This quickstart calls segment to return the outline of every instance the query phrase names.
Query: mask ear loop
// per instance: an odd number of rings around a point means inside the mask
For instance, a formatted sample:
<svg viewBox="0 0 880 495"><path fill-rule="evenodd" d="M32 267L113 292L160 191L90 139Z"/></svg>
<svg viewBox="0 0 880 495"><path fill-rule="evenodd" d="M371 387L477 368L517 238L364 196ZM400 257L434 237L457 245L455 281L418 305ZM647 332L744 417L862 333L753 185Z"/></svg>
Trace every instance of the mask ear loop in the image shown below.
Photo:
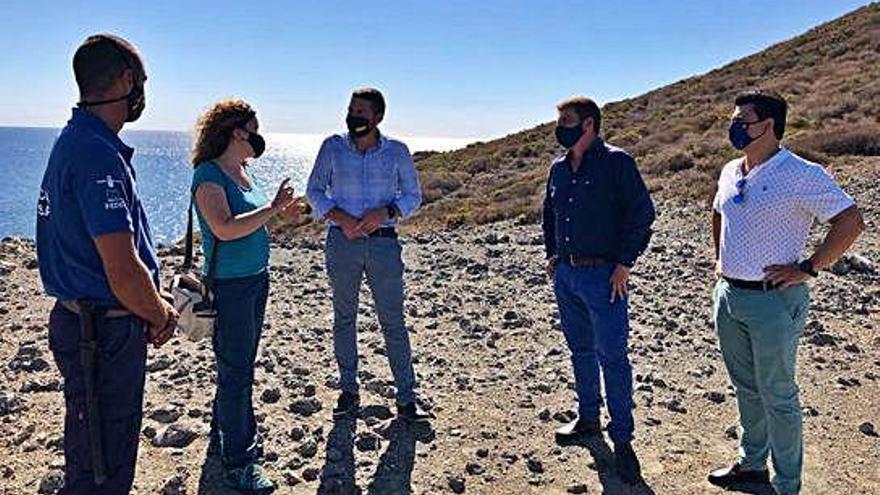
<svg viewBox="0 0 880 495"><path fill-rule="evenodd" d="M133 80L133 86L131 91L126 95L116 98L90 102L83 100L77 102L77 107L82 108L93 106L99 106L124 100L130 97L136 85ZM124 53L114 42L110 42L110 45L117 54L119 55L126 67L126 70L130 70L134 75L134 70L128 58Z"/></svg>

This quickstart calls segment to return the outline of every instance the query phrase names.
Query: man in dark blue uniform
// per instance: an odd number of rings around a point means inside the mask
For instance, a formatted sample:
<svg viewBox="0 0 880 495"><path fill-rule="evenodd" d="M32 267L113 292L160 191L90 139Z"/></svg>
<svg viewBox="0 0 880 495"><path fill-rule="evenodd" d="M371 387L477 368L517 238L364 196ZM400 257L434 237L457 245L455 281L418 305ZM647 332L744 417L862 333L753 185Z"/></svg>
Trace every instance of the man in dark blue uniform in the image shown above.
<svg viewBox="0 0 880 495"><path fill-rule="evenodd" d="M631 269L648 244L655 215L653 204L633 158L621 149L607 144L599 136L601 117L600 109L594 101L585 97L576 97L560 102L556 133L557 141L567 150L551 167L543 211L543 225L548 272L552 277L564 335L570 349L579 406L577 419L559 429L555 435L560 442L601 433L600 416L601 397L599 378L601 368L611 422L607 429L614 444L616 472L625 481L632 484L641 480L640 466L631 445L634 430L632 392L632 373L627 351L629 329L627 283Z"/></svg>
<svg viewBox="0 0 880 495"><path fill-rule="evenodd" d="M50 347L64 380L65 410L65 484L60 494L129 494L133 480L141 424L147 342L159 346L169 339L176 327L177 313L159 291L159 267L144 209L138 196L135 172L131 165L133 150L117 137L124 124L136 120L145 108L144 85L147 77L139 53L129 42L110 34L90 36L75 52L73 67L81 99L55 143L43 179L37 207L37 251L41 277L46 293L57 300L49 318Z"/></svg>

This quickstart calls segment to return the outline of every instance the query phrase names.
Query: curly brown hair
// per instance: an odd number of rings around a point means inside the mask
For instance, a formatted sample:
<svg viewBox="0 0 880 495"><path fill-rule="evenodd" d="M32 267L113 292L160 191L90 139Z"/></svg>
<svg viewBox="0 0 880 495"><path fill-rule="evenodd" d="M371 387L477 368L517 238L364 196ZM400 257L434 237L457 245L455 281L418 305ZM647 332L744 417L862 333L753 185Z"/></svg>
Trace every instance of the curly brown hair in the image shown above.
<svg viewBox="0 0 880 495"><path fill-rule="evenodd" d="M233 129L242 127L255 117L256 113L250 105L241 99L226 99L216 103L200 116L196 124L196 138L192 153L192 166L197 166L202 163L219 157L226 149L232 136Z"/></svg>

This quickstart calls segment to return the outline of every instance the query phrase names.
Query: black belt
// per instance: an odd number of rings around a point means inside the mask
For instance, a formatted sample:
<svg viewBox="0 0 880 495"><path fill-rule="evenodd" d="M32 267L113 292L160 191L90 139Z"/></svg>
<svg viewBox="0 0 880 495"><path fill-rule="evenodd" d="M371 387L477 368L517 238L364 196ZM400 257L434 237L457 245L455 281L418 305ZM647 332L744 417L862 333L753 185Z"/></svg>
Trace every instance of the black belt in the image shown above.
<svg viewBox="0 0 880 495"><path fill-rule="evenodd" d="M93 311L96 311L102 313L104 318L111 319L133 316L133 314L127 310L121 307L93 307ZM78 315L82 315L82 310L79 302L71 300L58 300L58 303L67 310Z"/></svg>
<svg viewBox="0 0 880 495"><path fill-rule="evenodd" d="M596 257L573 255L568 255L564 256L560 256L559 261L568 264L573 267L584 267L593 268L602 266L608 263L605 259Z"/></svg>
<svg viewBox="0 0 880 495"><path fill-rule="evenodd" d="M368 237L377 238L398 238L398 233L394 227L383 227L374 231L368 235ZM330 228L341 230L341 228L337 226L334 226Z"/></svg>
<svg viewBox="0 0 880 495"><path fill-rule="evenodd" d="M736 288L751 290L757 290L766 291L775 290L779 288L769 281L749 281L730 278L726 276L722 278L732 286Z"/></svg>

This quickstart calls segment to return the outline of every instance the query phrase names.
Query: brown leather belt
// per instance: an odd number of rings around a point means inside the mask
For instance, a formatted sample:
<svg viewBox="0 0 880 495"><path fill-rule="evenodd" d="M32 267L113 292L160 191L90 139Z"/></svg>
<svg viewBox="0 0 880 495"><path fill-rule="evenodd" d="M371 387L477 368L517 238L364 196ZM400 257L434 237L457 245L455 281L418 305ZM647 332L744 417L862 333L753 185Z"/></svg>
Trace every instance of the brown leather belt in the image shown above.
<svg viewBox="0 0 880 495"><path fill-rule="evenodd" d="M132 313L125 309L116 307L118 308L109 308L104 313L104 317L110 319L134 316ZM81 311L77 302L72 300L58 300L58 303L67 310L78 315L81 315Z"/></svg>
<svg viewBox="0 0 880 495"><path fill-rule="evenodd" d="M561 262L568 264L573 267L582 267L593 268L605 265L608 262L602 258L574 255L568 255L559 258Z"/></svg>

